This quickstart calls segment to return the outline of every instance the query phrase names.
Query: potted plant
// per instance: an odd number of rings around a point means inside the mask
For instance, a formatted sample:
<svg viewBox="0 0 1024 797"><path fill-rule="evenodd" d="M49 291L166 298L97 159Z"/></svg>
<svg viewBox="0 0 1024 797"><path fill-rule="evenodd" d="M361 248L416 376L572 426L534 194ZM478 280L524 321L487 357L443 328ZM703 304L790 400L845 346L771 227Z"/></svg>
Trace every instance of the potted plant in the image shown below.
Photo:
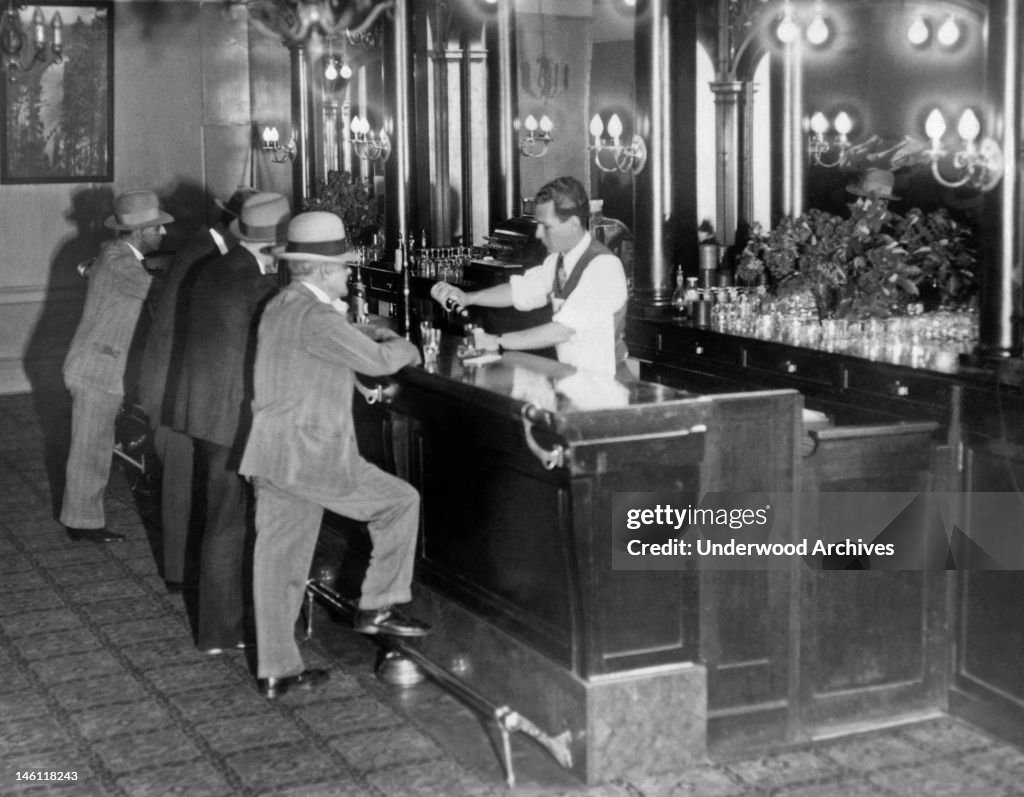
<svg viewBox="0 0 1024 797"><path fill-rule="evenodd" d="M946 209L942 209L926 214L915 208L896 222L896 230L906 249L908 261L916 265L921 270L920 289L925 304L956 305L968 302L978 286L976 275L976 252L971 231L951 217Z"/></svg>
<svg viewBox="0 0 1024 797"><path fill-rule="evenodd" d="M315 195L304 200L303 211L326 211L335 213L342 219L351 238L357 244L370 244L374 235L379 229L383 219L383 198L372 195L370 182L367 178L357 179L349 172L329 171L326 180L318 180Z"/></svg>
<svg viewBox="0 0 1024 797"><path fill-rule="evenodd" d="M769 232L755 224L737 265L737 279L750 282L767 273L773 290L782 296L805 292L812 295L820 317L885 316L918 297L921 281L934 279L946 294L960 296L972 289L974 256L966 228L953 222L943 210L928 214L915 209L905 218L888 209L887 203L852 204L849 219L812 209L801 217L785 217Z"/></svg>

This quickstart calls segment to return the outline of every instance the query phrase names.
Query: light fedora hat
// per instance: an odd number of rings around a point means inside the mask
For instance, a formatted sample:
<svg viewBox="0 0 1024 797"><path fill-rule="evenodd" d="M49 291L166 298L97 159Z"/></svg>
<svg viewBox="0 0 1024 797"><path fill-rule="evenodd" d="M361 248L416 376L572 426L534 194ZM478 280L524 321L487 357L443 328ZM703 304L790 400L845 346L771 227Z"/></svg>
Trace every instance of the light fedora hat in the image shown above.
<svg viewBox="0 0 1024 797"><path fill-rule="evenodd" d="M114 213L105 219L104 224L107 228L115 230L132 230L147 227L164 225L174 221L173 216L159 209L159 200L156 193L150 190L133 190L121 194L115 197L113 204Z"/></svg>
<svg viewBox="0 0 1024 797"><path fill-rule="evenodd" d="M296 215L291 221L288 228L287 245L273 252L276 257L283 260L294 260L336 263L346 262L351 259L343 256L350 250L343 221L336 214L324 211L312 211Z"/></svg>
<svg viewBox="0 0 1024 797"><path fill-rule="evenodd" d="M901 198L892 194L895 178L893 172L878 168L869 168L863 173L859 182L846 187L846 191L858 196L889 200L898 200Z"/></svg>
<svg viewBox="0 0 1024 797"><path fill-rule="evenodd" d="M246 200L259 192L255 187L247 186L239 186L227 200L223 200L219 198L214 198L214 203L224 212L236 218L240 215L241 209Z"/></svg>
<svg viewBox="0 0 1024 797"><path fill-rule="evenodd" d="M244 200L237 218L233 219L229 225L230 232L240 240L258 243L275 243L285 239L287 227L290 217L290 210L287 198L281 194L270 192L256 192Z"/></svg>

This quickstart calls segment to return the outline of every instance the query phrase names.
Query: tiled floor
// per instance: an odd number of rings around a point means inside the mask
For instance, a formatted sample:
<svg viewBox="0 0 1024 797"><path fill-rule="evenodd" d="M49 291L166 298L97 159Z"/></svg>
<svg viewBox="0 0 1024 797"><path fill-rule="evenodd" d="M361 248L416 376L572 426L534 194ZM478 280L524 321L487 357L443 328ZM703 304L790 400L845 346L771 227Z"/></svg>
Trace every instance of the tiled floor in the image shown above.
<svg viewBox="0 0 1024 797"><path fill-rule="evenodd" d="M304 646L308 663L333 669L327 689L268 703L255 692L251 661L242 651L212 658L195 652L185 601L167 592L154 564L153 543L121 478L115 478L108 496L109 526L128 534L126 543L106 546L69 542L52 515L51 477L58 466L63 414L54 402L0 396L0 691L0 794L139 795L395 795L452 797L507 794L496 740L479 717L430 682L410 691L387 687L372 676L377 647L317 610L317 636ZM512 739L519 796L607 797L778 795L806 797L939 795L991 797L1024 793L1024 753L962 723L941 718L739 761L709 763L684 772L635 778L586 789L527 739ZM76 773L76 781L19 780L18 773Z"/></svg>

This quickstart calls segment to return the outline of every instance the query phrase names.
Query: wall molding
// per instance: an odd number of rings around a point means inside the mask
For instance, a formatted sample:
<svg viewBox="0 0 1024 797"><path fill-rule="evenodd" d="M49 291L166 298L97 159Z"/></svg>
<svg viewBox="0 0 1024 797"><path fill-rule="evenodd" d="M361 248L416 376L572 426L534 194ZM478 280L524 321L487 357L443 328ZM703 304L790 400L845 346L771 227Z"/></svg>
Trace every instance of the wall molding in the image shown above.
<svg viewBox="0 0 1024 797"><path fill-rule="evenodd" d="M86 294L86 284L83 279L83 284L79 286L58 286L53 287L45 285L13 286L0 287L0 305L25 304L40 304L50 302L78 301Z"/></svg>

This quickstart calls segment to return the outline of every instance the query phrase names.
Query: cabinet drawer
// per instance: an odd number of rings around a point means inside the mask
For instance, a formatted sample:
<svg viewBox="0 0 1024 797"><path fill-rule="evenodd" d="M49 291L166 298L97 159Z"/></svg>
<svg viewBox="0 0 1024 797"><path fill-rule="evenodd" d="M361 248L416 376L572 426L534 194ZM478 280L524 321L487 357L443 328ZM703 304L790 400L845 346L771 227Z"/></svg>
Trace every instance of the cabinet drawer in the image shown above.
<svg viewBox="0 0 1024 797"><path fill-rule="evenodd" d="M778 375L800 382L810 383L821 386L838 388L841 384L842 370L835 358L812 351L774 345L760 345L756 342L749 342L746 349L746 366L753 370Z"/></svg>
<svg viewBox="0 0 1024 797"><path fill-rule="evenodd" d="M948 407L951 399L952 383L942 378L908 372L905 368L897 371L878 364L872 365L861 365L854 363L846 366L845 387L852 393L867 394L883 399L930 406L939 409Z"/></svg>
<svg viewBox="0 0 1024 797"><path fill-rule="evenodd" d="M673 357L681 357L690 360L699 360L738 366L742 364L742 346L734 339L701 330L687 329L669 331L663 330L659 331L658 352Z"/></svg>

